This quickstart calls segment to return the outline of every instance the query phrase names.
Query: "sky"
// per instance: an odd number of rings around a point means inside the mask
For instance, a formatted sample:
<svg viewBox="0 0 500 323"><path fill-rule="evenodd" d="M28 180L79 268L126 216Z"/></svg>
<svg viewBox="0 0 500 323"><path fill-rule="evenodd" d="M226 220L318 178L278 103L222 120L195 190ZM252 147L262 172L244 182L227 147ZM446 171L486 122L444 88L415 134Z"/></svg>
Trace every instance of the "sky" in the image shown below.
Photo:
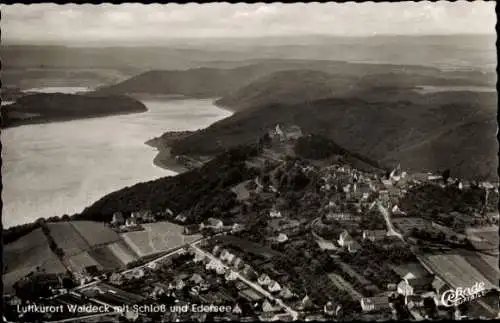
<svg viewBox="0 0 500 323"><path fill-rule="evenodd" d="M454 2L410 2L389 3L346 3L244 4L213 3L209 4L163 4L145 5L141 4L61 5L52 4L10 5L2 5L2 40L4 44L14 43L39 44L66 44L92 42L119 44L132 43L137 41L157 43L179 38L232 38L268 36L291 36L316 34L342 36L368 36L386 34L494 34L496 19L494 1Z"/></svg>

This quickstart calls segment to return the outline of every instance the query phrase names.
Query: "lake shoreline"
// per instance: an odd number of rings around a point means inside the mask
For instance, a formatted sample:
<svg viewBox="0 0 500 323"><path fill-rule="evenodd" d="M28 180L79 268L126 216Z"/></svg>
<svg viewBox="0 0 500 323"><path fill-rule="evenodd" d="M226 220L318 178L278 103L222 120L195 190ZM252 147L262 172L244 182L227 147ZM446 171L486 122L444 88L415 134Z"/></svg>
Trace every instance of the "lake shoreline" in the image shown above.
<svg viewBox="0 0 500 323"><path fill-rule="evenodd" d="M171 171L176 173L174 176L185 172L189 170L188 168L178 162L175 158L171 153L171 147L163 143L162 142L161 138L156 138L148 140L145 144L156 149L158 154L154 157L153 162L154 165L160 168Z"/></svg>
<svg viewBox="0 0 500 323"><path fill-rule="evenodd" d="M172 156L170 143L181 138L195 133L206 128L210 127L213 123L204 128L193 131L169 131L165 132L159 137L153 138L145 142L145 144L156 149L158 152L153 160L153 164L157 167L175 172L178 174L183 173L192 169L176 159L176 156ZM223 120L233 115L238 111L226 106L221 105L217 103L218 99L212 100L212 103L217 108L231 113L231 115L215 122ZM181 99L186 97L176 97L173 99Z"/></svg>
<svg viewBox="0 0 500 323"><path fill-rule="evenodd" d="M129 111L118 113L102 114L90 116L80 117L71 117L48 120L39 119L35 120L28 120L13 124L5 126L1 125L1 129L7 129L30 125L37 125L44 124L61 123L75 121L91 119L105 118L110 117L127 115L145 113L149 111L139 110L141 111Z"/></svg>

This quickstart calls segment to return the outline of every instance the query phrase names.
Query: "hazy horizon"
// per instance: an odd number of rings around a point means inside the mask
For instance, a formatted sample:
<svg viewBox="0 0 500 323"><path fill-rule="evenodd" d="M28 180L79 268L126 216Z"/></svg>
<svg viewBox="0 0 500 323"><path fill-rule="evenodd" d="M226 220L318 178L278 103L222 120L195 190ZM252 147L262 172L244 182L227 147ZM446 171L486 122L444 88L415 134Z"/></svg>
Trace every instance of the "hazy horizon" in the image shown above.
<svg viewBox="0 0 500 323"><path fill-rule="evenodd" d="M17 4L2 6L2 35L4 45L49 45L73 47L92 46L104 47L139 46L150 46L159 47L173 45L191 40L198 42L262 39L283 39L327 37L352 38L403 36L467 36L478 35L495 36L495 2L478 1L470 2L463 1L451 2L441 1L432 3L425 1L421 2L377 3L349 3L243 4L212 3L208 4L160 4L146 5L134 3L115 5L108 4L94 5Z"/></svg>

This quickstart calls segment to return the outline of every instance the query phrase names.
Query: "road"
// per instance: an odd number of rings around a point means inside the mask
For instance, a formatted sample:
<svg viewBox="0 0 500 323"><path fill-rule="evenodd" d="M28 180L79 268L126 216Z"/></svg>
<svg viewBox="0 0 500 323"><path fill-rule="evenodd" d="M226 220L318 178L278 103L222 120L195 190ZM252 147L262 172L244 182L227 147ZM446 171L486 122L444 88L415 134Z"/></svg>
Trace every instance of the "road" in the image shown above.
<svg viewBox="0 0 500 323"><path fill-rule="evenodd" d="M402 235L394 229L393 225L392 225L390 212L378 201L377 204L379 210L383 216L386 222L387 228L387 236L395 236L402 240L404 242L405 242Z"/></svg>
<svg viewBox="0 0 500 323"><path fill-rule="evenodd" d="M292 316L294 320L297 320L299 313L287 305L280 299L278 299L266 290L256 283L249 280L245 277L240 274L239 272L235 271L237 278L245 283L269 299L273 300L288 312ZM205 256L212 260L221 264L226 269L231 267L226 265L219 259L210 253L201 249L197 245L192 244L192 248L194 248L197 252L201 253Z"/></svg>

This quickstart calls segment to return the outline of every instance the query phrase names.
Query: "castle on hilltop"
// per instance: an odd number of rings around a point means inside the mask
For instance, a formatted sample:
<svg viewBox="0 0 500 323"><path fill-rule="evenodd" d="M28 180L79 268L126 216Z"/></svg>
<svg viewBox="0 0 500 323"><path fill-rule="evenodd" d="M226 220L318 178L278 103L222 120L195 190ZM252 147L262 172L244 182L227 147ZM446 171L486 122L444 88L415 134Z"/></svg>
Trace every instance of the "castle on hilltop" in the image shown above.
<svg viewBox="0 0 500 323"><path fill-rule="evenodd" d="M268 134L271 139L278 139L282 142L284 142L290 140L295 140L303 136L303 134L301 128L295 125L286 126L278 124L276 124L275 128L271 130L269 130Z"/></svg>

